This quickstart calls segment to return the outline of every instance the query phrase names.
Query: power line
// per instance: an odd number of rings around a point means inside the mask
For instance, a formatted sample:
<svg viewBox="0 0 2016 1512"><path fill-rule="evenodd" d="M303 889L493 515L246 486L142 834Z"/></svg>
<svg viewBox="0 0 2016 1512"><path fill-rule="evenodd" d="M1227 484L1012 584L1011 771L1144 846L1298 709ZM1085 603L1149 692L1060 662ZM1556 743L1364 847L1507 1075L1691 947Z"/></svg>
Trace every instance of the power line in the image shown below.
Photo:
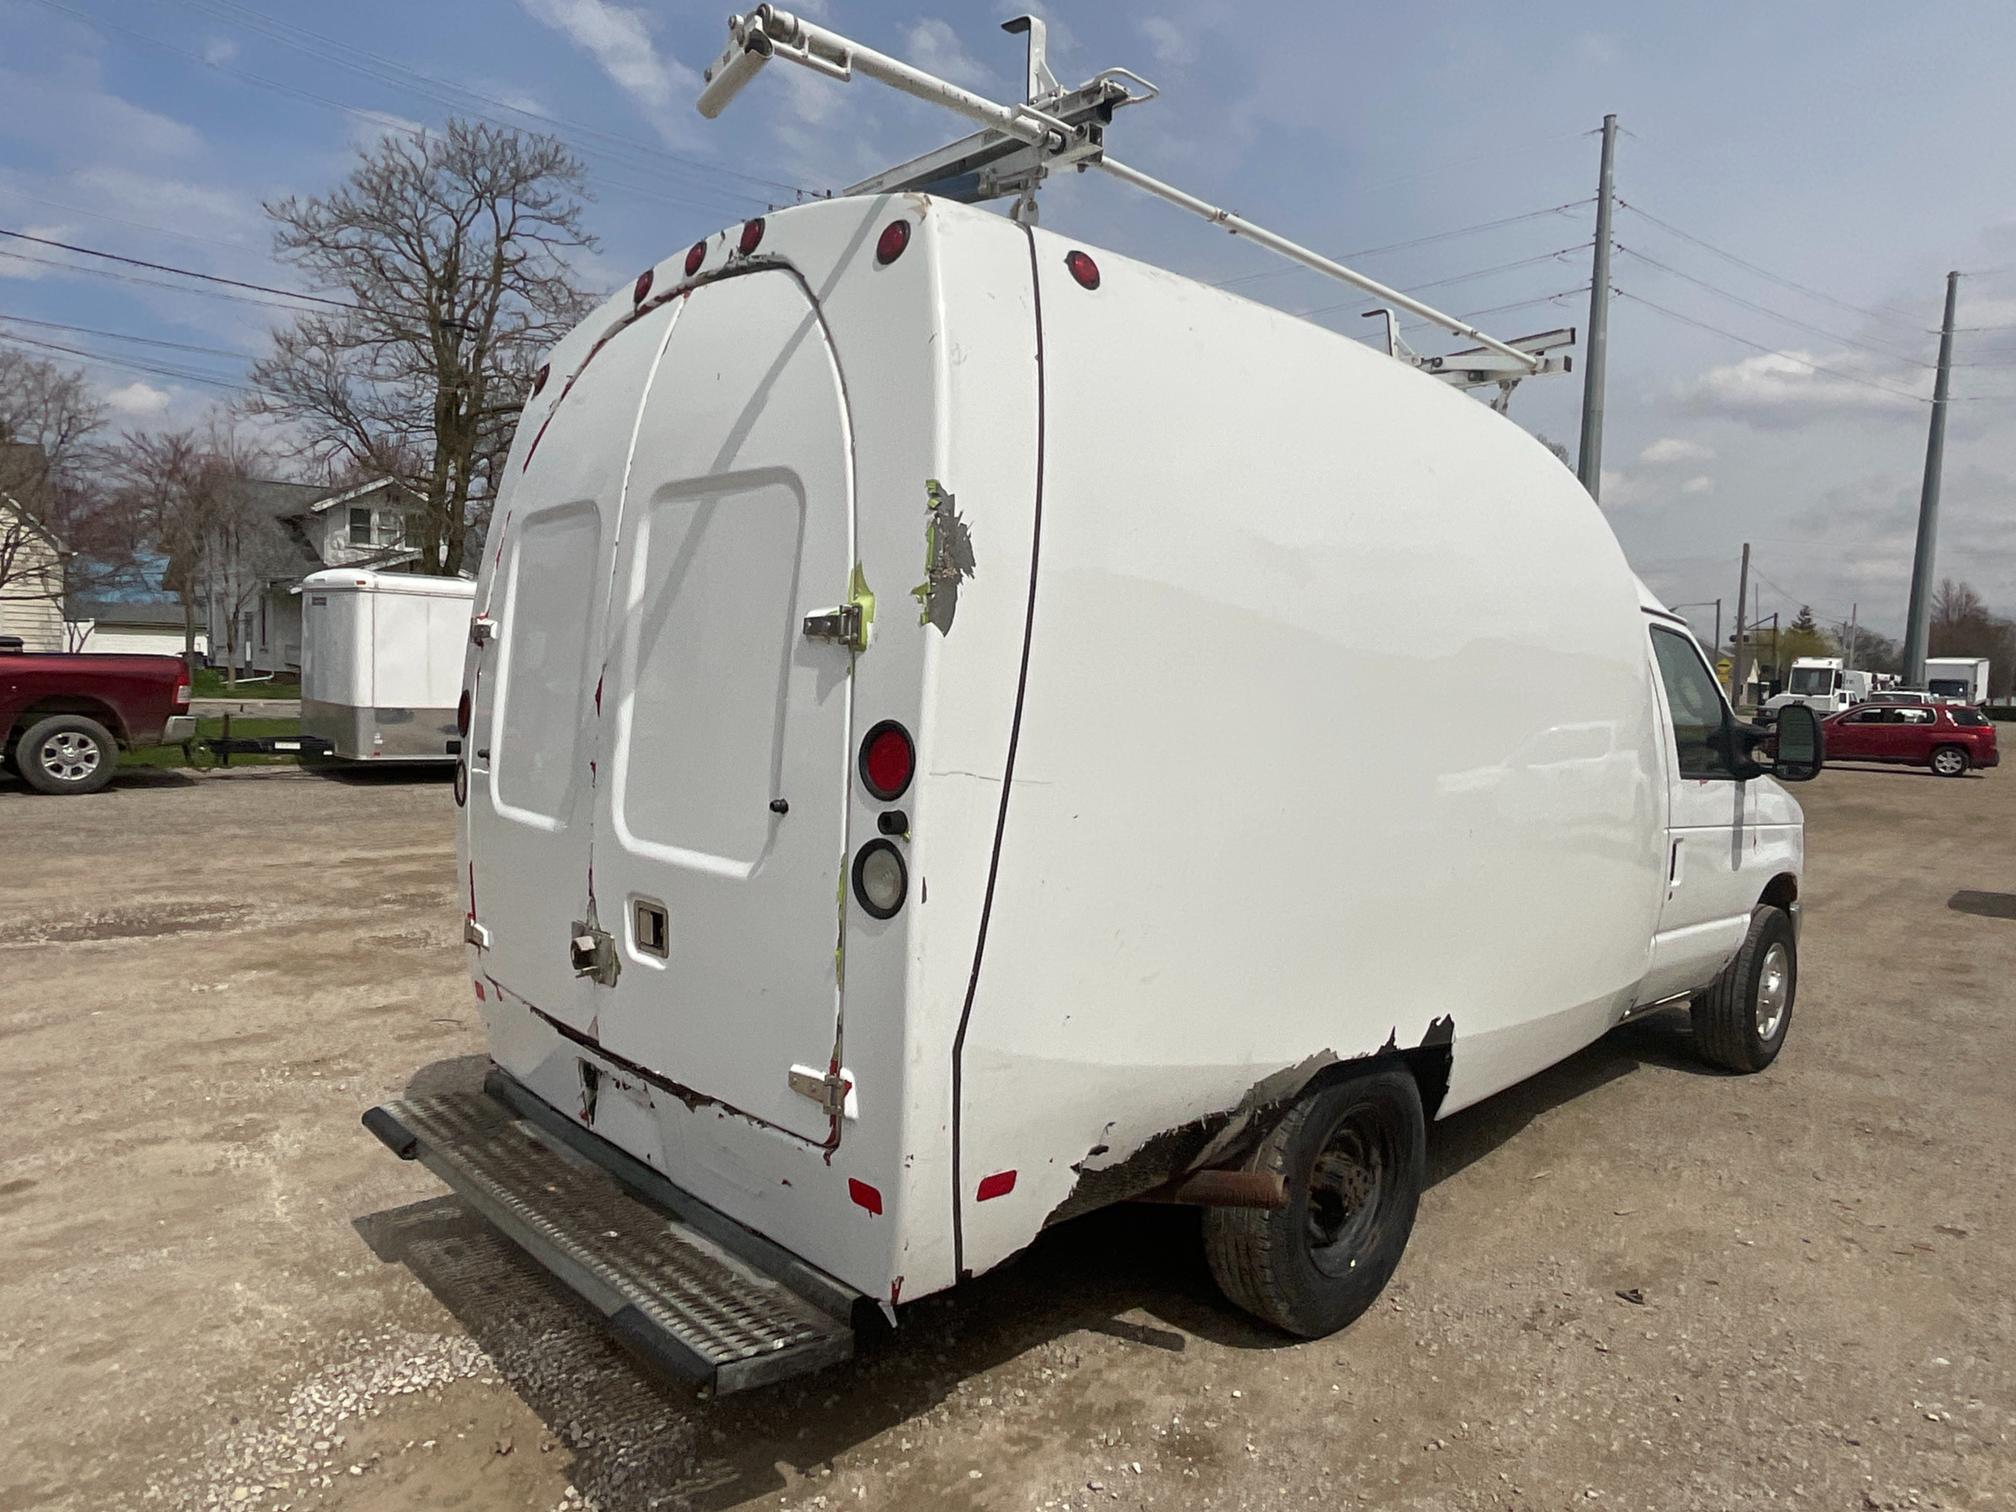
<svg viewBox="0 0 2016 1512"><path fill-rule="evenodd" d="M1513 302L1457 313L1455 318L1467 321L1539 305L1554 303L1586 293L1589 286L1585 284L1576 288ZM1401 324L1399 328L1403 332L1424 329L1444 329L1433 321L1417 320Z"/></svg>
<svg viewBox="0 0 2016 1512"><path fill-rule="evenodd" d="M193 295L270 309L285 310L297 314L304 313L299 305L215 289L142 277L116 269L87 266L0 249L0 257L57 270L63 273L101 278L136 286L154 288L185 295Z"/></svg>
<svg viewBox="0 0 2016 1512"><path fill-rule="evenodd" d="M0 227L0 236L158 272L168 273L216 284L343 309L358 308L351 303L321 296L293 291L154 262L12 230Z"/></svg>
<svg viewBox="0 0 2016 1512"><path fill-rule="evenodd" d="M0 313L0 322L103 338L163 349L249 361L253 360L252 355L241 351L184 343L83 326L55 322L4 313Z"/></svg>
<svg viewBox="0 0 2016 1512"><path fill-rule="evenodd" d="M1919 403L1930 404L1930 399L1863 376L1815 363L1797 354L1773 348L1619 289L1613 291L1620 297L1628 299L1673 319L1734 341L1759 352L1793 362L1813 372L1842 379Z"/></svg>
<svg viewBox="0 0 2016 1512"><path fill-rule="evenodd" d="M1591 202L1590 196L1558 205L1392 243L1337 254L1336 261L1355 260L1418 247L1463 236L1499 229L1552 215L1562 214ZM1297 266L1271 269L1213 282L1210 286L1222 288L1308 271Z"/></svg>
<svg viewBox="0 0 2016 1512"><path fill-rule="evenodd" d="M1620 197L1618 203L1620 207L1670 234L1699 247L1756 275L1847 311L1905 327L1920 335L1927 334L1927 328L1917 321L1899 314L1857 305L1808 285L1776 273L1681 229Z"/></svg>
<svg viewBox="0 0 2016 1512"><path fill-rule="evenodd" d="M117 371L143 374L248 394L266 392L250 385L167 364L147 362L141 359L113 357L72 346L0 332L0 343L20 348L57 353L74 358L87 365L109 368Z"/></svg>
<svg viewBox="0 0 2016 1512"><path fill-rule="evenodd" d="M1589 244L1585 242L1553 251L1513 260L1472 271L1414 285L1402 292L1413 294L1468 281L1498 273L1559 259L1583 249ZM1291 312L1301 318L1310 318L1342 310L1363 307L1376 307L1377 301L1361 299Z"/></svg>
<svg viewBox="0 0 2016 1512"><path fill-rule="evenodd" d="M1824 328L1754 301L1679 269L1618 242L1617 250L1639 262L1695 285L1743 307L1831 340L1922 369L1931 370L1934 364Z"/></svg>

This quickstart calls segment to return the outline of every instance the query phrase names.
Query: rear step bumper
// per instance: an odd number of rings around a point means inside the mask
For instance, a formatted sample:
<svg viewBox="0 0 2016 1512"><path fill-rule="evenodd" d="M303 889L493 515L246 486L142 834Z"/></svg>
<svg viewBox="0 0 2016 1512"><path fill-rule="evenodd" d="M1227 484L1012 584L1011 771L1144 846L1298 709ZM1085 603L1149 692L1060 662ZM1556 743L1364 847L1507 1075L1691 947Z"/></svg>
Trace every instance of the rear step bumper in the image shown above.
<svg viewBox="0 0 2016 1512"><path fill-rule="evenodd" d="M558 1114L500 1071L492 1071L483 1091L389 1102L363 1114L364 1126L403 1159L419 1159L497 1228L602 1313L616 1334L670 1371L724 1393L766 1384L848 1359L854 1351L853 1306L860 1295L670 1184L663 1176Z"/></svg>

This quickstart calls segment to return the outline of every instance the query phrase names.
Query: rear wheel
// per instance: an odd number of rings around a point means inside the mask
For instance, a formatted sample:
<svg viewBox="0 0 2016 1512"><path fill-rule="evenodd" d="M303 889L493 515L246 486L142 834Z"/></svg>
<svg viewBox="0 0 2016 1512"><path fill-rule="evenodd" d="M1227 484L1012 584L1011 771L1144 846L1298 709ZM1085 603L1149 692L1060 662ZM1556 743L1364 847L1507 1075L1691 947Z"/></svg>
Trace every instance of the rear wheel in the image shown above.
<svg viewBox="0 0 2016 1512"><path fill-rule="evenodd" d="M1281 1120L1248 1162L1249 1168L1284 1175L1290 1200L1283 1210L1208 1209L1203 1223L1207 1255L1214 1278L1229 1301L1290 1334L1314 1339L1347 1326L1376 1299L1401 1259L1413 1223L1425 1173L1425 1120L1417 1083L1405 1069L1387 1069L1307 1093Z"/></svg>
<svg viewBox="0 0 2016 1512"><path fill-rule="evenodd" d="M1696 1044L1704 1060L1737 1073L1755 1073L1769 1066L1782 1047L1789 1028L1797 987L1797 947L1790 919L1784 910L1768 905L1756 909L1744 944L1711 988L1692 999L1691 1010Z"/></svg>
<svg viewBox="0 0 2016 1512"><path fill-rule="evenodd" d="M21 778L30 786L45 794L72 795L98 791L110 781L118 760L118 745L106 727L84 715L66 714L49 717L27 728L16 748L15 758Z"/></svg>
<svg viewBox="0 0 2016 1512"><path fill-rule="evenodd" d="M1969 758L1964 750L1955 746L1941 746L1934 751L1929 764L1933 772L1944 777L1960 777L1969 770Z"/></svg>

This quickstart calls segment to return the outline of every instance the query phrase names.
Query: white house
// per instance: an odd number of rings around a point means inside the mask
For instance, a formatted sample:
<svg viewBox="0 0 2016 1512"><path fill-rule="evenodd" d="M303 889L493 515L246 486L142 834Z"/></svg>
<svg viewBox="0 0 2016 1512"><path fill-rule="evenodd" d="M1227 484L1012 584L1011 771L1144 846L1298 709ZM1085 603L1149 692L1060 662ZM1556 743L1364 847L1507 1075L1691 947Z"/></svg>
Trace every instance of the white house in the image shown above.
<svg viewBox="0 0 2016 1512"><path fill-rule="evenodd" d="M153 654L181 656L185 648L184 612L178 601L127 602L71 600L65 625L70 649L96 654ZM208 656L207 631L198 623L193 647L199 656Z"/></svg>
<svg viewBox="0 0 2016 1512"><path fill-rule="evenodd" d="M204 626L213 663L235 666L241 673L298 672L301 658L301 608L296 587L307 573L330 567L364 566L379 571L414 570L420 553L407 542L414 537L421 502L393 480L384 479L333 491L323 486L265 482L248 483L245 504L230 527L214 533L206 546L203 590Z"/></svg>
<svg viewBox="0 0 2016 1512"><path fill-rule="evenodd" d="M64 551L59 540L10 494L0 493L0 636L18 637L28 652L65 650L65 630L62 606L64 589Z"/></svg>

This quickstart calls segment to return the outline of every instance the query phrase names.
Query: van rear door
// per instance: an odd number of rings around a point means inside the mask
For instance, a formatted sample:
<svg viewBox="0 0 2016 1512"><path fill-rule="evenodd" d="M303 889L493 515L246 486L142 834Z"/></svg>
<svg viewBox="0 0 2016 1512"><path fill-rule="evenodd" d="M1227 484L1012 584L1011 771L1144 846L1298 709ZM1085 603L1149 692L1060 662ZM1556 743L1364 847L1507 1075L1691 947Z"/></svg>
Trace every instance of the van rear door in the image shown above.
<svg viewBox="0 0 2016 1512"><path fill-rule="evenodd" d="M814 302L793 274L771 269L702 285L688 296L640 416L617 550L603 712L593 873L603 927L616 934L622 967L615 983L598 991L599 1042L609 1050L701 1096L808 1139L823 1141L838 1126L815 1098L791 1085L837 1070L840 1014L840 879L846 860L851 648L806 634L805 617L845 601L855 555L852 439L839 367Z"/></svg>
<svg viewBox="0 0 2016 1512"><path fill-rule="evenodd" d="M496 638L477 655L477 696L490 743L471 753L472 771L488 771L488 781L471 784L469 906L489 936L480 967L496 985L572 1028L590 1033L597 1005L592 980L577 975L570 954L571 922L582 917L591 894L590 833L594 812L595 699L607 614L610 552L617 537L625 479L640 403L679 306L654 311L617 335L580 370L528 452L505 518L496 525L497 555L483 612L497 623Z"/></svg>

